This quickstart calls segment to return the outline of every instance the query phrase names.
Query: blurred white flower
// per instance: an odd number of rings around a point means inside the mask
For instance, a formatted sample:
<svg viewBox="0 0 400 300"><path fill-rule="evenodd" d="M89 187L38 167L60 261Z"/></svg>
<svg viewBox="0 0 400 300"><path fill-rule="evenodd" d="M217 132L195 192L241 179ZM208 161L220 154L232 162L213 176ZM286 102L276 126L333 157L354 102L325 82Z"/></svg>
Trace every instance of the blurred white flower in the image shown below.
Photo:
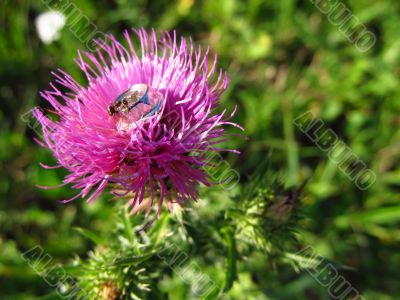
<svg viewBox="0 0 400 300"><path fill-rule="evenodd" d="M66 21L66 17L60 12L54 11L49 11L39 15L36 19L35 22L36 27L39 37L45 44L49 44L56 40L60 38L60 32L64 25Z"/></svg>

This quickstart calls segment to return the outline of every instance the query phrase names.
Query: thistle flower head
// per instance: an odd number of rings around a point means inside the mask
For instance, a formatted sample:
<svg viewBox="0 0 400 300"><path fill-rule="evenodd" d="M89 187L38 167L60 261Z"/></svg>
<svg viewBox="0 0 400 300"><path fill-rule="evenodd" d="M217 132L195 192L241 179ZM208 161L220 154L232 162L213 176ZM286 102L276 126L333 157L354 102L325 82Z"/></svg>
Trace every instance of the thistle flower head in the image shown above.
<svg viewBox="0 0 400 300"><path fill-rule="evenodd" d="M228 82L226 74L216 68L217 57L210 58L209 49L203 51L200 47L196 48L191 39L177 38L176 33L163 33L159 38L153 30L150 34L143 29L132 32L125 31L125 42L120 42L111 35L107 35L107 43L98 41L98 48L95 53L79 52L76 62L88 80L87 86L83 86L62 70L54 72L55 82L51 84L51 89L40 94L52 105L52 117L38 109L33 113L42 125L44 146L49 148L55 156L60 166L70 171L63 181L64 185L69 184L80 191L75 197L64 202L82 197L92 204L109 184L117 185L114 195L128 197L133 210L145 200L152 206L156 201L159 211L163 202L182 204L198 197L198 183L210 185L210 179L203 169L206 163L205 151L221 151L214 145L224 139L224 125L237 125L230 122L224 111L216 113L221 93L227 88ZM140 40L140 47L136 47L136 40Z"/></svg>

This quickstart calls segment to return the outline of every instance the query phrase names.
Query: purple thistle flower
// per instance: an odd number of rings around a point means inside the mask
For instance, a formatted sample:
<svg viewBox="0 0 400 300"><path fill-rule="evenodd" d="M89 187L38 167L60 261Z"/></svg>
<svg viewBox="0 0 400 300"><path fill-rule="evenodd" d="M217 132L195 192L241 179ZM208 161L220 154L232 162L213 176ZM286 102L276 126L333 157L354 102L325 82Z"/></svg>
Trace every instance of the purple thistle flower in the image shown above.
<svg viewBox="0 0 400 300"><path fill-rule="evenodd" d="M225 110L218 114L213 112L219 107L219 96L227 89L228 79L224 72L216 69L217 56L210 60L209 49L204 52L182 37L178 43L176 33L163 33L159 40L154 30L149 34L143 29L135 31L141 43L141 56L136 52L129 32L125 31L126 47L111 35L107 35L109 44L99 41L97 52L79 52L76 62L87 78L88 87L81 86L68 74L61 70L53 74L56 79L50 90L42 92L41 96L51 104L54 117L48 118L38 108L33 113L42 126L44 143L38 142L53 152L59 164L54 167L64 167L71 173L65 177L62 185L70 184L81 191L73 198L62 202L69 202L79 197L86 198L88 203L94 202L109 184L116 184L119 188L113 192L117 196L130 198L129 204L135 212L142 202L148 202L148 207L153 207L153 201L158 201L158 213L166 199L167 204L177 203L181 205L191 199L196 200L199 195L197 187L199 183L210 185L210 178L202 168L207 164L205 151L221 151L214 145L226 139L223 126L227 124L242 128L228 121L232 116L225 117Z"/></svg>

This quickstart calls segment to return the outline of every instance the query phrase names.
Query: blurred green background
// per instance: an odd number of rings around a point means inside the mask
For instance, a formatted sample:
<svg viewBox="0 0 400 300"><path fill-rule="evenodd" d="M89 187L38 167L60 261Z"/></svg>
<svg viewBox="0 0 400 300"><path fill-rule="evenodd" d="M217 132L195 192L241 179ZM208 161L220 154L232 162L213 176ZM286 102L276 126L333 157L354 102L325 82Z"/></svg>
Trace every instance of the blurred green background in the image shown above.
<svg viewBox="0 0 400 300"><path fill-rule="evenodd" d="M208 45L219 54L219 65L230 74L231 83L221 102L230 109L239 105L234 121L245 127L245 134L250 140L235 139L227 145L239 149L242 155L223 155L241 175L241 182L245 183L256 166L272 151L271 167L285 176L287 185L299 185L309 177L302 203L305 222L300 234L304 245L312 245L323 257L354 269L344 272L346 279L368 299L400 299L400 165L400 2L396 0L356 0L343 2L376 37L376 44L368 51L361 53L311 1L279 0L204 0L116 0L70 0L101 30L122 37L122 29L134 27L154 28L158 30L176 29L179 35L192 36L197 44ZM83 227L101 233L112 226L114 212L119 203L110 203L106 194L90 207L82 199L62 206L56 201L70 197L76 192L67 187L48 191L39 189L35 185L58 185L66 173L62 170L43 170L38 162L55 163L51 153L33 142L35 134L20 117L36 105L44 105L37 92L48 87L52 71L59 67L78 78L83 78L73 61L77 50L85 47L66 26L61 32L60 39L46 46L39 38L35 26L36 16L49 10L42 1L2 0L0 6L0 158L0 299L34 299L53 290L21 258L20 254L38 244L59 263L69 262L75 254L82 255L92 247L73 227ZM293 119L307 111L311 111L339 136L377 175L377 182L368 190L360 191L333 162L293 125ZM232 299L330 299L326 291L305 272L296 273L293 269L285 268L274 271L265 267L265 281L254 282L251 272L243 275L231 295ZM241 284L256 291L257 297L242 293ZM259 256L259 265L265 264ZM216 205L211 197L210 206Z"/></svg>

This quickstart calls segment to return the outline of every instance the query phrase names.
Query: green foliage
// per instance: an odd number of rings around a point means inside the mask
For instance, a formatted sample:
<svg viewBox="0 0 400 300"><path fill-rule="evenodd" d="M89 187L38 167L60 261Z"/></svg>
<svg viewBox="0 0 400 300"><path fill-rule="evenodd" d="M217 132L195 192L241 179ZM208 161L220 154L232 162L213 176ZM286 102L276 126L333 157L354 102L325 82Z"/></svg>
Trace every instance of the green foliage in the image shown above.
<svg viewBox="0 0 400 300"><path fill-rule="evenodd" d="M297 240L295 234L300 228L300 218L298 210L300 201L300 190L295 188L285 191L283 184L277 176L270 173L262 164L248 184L244 186L244 191L236 201L237 207L227 211L227 215L232 221L236 228L236 237L238 241L242 241L250 246L250 249L254 248L270 255L275 255L283 254L285 250L285 246L288 242L293 243Z"/></svg>
<svg viewBox="0 0 400 300"><path fill-rule="evenodd" d="M164 215L162 218L158 220L157 225L146 234L138 234L139 230L144 226L137 221L145 221L140 218L134 218L135 223L131 223L131 218L127 215L127 211L122 210L114 225L116 229L112 233L113 237L105 241L94 233L86 230L79 230L83 235L96 243L95 249L88 254L88 258L84 260L79 258L74 261L73 266L77 269L73 271L77 274L77 282L81 290L79 296L91 299L144 299L142 298L156 299L160 298L160 293L157 289L156 279L160 279L162 268L158 268L159 263L153 259L160 250L160 242L166 237L168 230L168 215Z"/></svg>
<svg viewBox="0 0 400 300"><path fill-rule="evenodd" d="M239 278L238 265L243 257L250 257L258 253L264 253L266 261L272 265L287 263L289 258L287 246L294 246L294 231L299 227L297 213L299 198L290 199L292 192L284 191L282 184L274 180L270 181L263 170L259 170L254 179L243 188L243 192L234 200L240 208L217 212L213 215L207 214L200 218L195 210L184 211L184 216L172 215L164 210L160 218L150 225L142 226L147 220L141 216L129 216L126 210L121 209L113 225L114 229L105 240L93 232L80 228L76 229L85 237L95 243L94 250L90 251L85 259L77 258L70 267L65 268L76 276L79 289L77 296L92 299L163 299L173 295L170 287L162 286L166 276L171 280L181 280L181 289L184 293L184 299L201 298L216 299L225 293L229 293ZM225 271L221 280L208 270L201 267L211 263L220 263ZM206 277L210 279L211 289L198 288L198 282ZM285 205L291 205L291 209L281 209ZM200 214L203 207L198 207Z"/></svg>

